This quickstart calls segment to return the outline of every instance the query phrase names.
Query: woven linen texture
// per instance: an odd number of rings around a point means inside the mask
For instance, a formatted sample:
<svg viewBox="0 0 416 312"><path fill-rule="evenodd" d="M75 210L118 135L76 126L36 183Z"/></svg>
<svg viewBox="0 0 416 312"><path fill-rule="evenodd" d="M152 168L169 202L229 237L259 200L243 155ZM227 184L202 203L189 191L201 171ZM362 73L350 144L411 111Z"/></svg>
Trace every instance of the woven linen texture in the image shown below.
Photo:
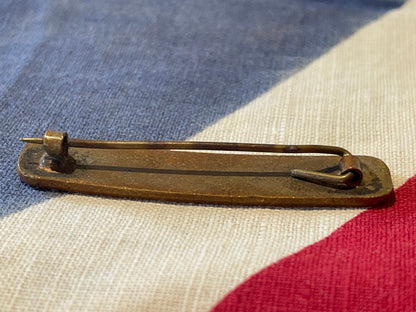
<svg viewBox="0 0 416 312"><path fill-rule="evenodd" d="M312 281L297 293L295 283L284 284L286 303L255 306L264 311L293 311L295 306L317 311L357 311L374 291L381 291L369 302L382 303L388 311L407 310L397 302L410 297L414 284L411 244L415 237L410 223L413 217L405 218L413 206L412 183L404 185L398 205L385 210L386 215L355 209L270 209L178 204L114 199L36 190L21 183L14 169L22 146L18 137L41 136L46 129L69 131L69 136L92 139L181 139L267 143L302 143L340 145L357 154L371 155L383 159L391 169L395 188L415 174L416 144L415 140L416 104L416 2L350 2L286 1L233 2L180 1L176 3L119 1L21 1L1 2L2 30L0 97L1 138L0 273L0 311L207 311L213 308L231 307L235 310L250 310L252 302L242 300L239 290L258 285L256 278L272 271L263 282L285 269L284 263L294 263L294 272L299 268L299 256L330 247L322 269L322 285L319 302L311 290L319 279L300 269L294 280ZM369 240L373 248L379 247L384 253L366 254L376 265L366 271L353 251L379 227L375 240ZM407 239L393 245L388 218L392 218L405 232L392 232ZM380 290L375 272L392 283ZM342 241L344 248L337 250L335 243L342 234L355 236ZM381 254L392 269L386 270L375 257ZM343 289L331 287L341 275ZM350 233L354 223L364 227ZM377 311L377 305L371 305L366 311ZM312 253L313 264L320 259ZM407 286L394 288L396 282Z"/></svg>

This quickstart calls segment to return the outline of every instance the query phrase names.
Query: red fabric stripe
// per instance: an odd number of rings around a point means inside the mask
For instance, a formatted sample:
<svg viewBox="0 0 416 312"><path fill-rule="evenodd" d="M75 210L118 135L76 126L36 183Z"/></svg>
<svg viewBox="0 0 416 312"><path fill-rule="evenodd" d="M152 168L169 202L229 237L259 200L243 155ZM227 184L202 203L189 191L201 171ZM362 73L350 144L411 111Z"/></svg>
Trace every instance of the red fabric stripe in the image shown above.
<svg viewBox="0 0 416 312"><path fill-rule="evenodd" d="M250 278L225 297L212 311L224 311L416 311L416 175L396 191L396 202L388 207L367 210L342 226L325 239L307 247L297 253L272 264Z"/></svg>

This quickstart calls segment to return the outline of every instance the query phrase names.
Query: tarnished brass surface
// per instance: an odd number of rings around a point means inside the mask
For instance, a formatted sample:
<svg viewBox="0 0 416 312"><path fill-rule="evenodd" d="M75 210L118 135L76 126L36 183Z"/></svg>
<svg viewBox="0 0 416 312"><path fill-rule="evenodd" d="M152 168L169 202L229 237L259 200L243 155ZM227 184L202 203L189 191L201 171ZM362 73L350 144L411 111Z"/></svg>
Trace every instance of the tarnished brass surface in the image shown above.
<svg viewBox="0 0 416 312"><path fill-rule="evenodd" d="M48 188L72 192L124 197L183 202L244 205L291 206L318 207L342 207L373 206L381 203L393 197L393 189L389 170L381 160L366 156L356 156L352 161L347 159L343 165L339 156L316 156L304 155L300 156L218 153L151 149L118 149L71 147L68 153L73 168L66 173L51 169L49 156L44 146L35 142L26 145L19 159L18 172L23 181L35 187ZM344 169L356 166L356 161L360 166L361 179L358 186L345 185L338 187L324 183L316 183L294 178L293 170L322 173L334 176L340 175Z"/></svg>

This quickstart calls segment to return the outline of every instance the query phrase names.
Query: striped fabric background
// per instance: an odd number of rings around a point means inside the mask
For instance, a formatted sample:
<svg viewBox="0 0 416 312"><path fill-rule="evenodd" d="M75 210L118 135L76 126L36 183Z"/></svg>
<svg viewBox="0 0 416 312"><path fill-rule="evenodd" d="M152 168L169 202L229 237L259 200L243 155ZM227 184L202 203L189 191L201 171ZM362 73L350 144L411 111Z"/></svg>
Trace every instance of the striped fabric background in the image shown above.
<svg viewBox="0 0 416 312"><path fill-rule="evenodd" d="M206 1L200 0L160 1L2 0L0 4L0 188L0 311L416 311L416 1L362 0L345 1L311 0ZM23 147L19 137L41 136L46 129L67 131L71 137L91 139L133 140L192 140L292 144L321 144L342 146L354 153L382 158L390 168L396 192L396 203L379 209L293 209L180 204L107 198L34 189L22 183L16 173L17 159Z"/></svg>

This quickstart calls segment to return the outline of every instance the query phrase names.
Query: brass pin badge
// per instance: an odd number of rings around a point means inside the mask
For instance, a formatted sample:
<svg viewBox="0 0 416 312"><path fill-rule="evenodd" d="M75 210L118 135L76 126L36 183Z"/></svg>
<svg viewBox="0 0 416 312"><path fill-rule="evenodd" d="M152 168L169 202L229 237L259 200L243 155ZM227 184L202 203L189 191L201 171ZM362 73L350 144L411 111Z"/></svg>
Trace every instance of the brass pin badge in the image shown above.
<svg viewBox="0 0 416 312"><path fill-rule="evenodd" d="M47 131L43 138L22 138L27 143L19 159L18 172L22 180L32 186L36 187L91 194L181 202L247 205L322 207L365 207L377 205L391 199L394 195L389 169L381 160L368 156L355 156L343 148L331 146L313 145L288 145L176 141L154 142L131 142L70 139L65 132ZM286 155L290 154L330 154L321 156L309 155ZM208 151L229 151L225 153L213 153Z"/></svg>

